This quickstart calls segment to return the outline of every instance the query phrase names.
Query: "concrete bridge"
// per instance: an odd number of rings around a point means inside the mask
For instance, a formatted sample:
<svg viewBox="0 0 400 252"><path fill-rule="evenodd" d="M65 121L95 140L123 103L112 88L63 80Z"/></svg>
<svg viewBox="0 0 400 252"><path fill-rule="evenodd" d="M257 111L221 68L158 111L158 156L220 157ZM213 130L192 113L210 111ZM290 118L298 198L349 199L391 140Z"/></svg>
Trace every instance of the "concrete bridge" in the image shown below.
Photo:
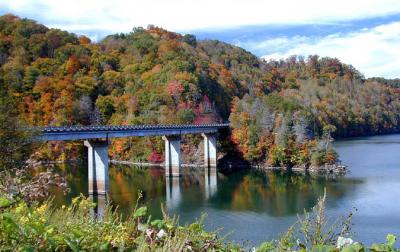
<svg viewBox="0 0 400 252"><path fill-rule="evenodd" d="M204 165L207 167L216 168L217 162L217 134L219 129L229 127L228 123L220 124L182 125L140 125L118 126L75 126L53 127L45 127L41 128L41 134L38 139L41 141L56 141L83 140L85 145L88 149L88 172L89 194L106 194L109 190L108 166L109 164L108 151L109 139L116 138L138 136L161 136L165 143L165 168L167 176L176 177L180 175L181 157L180 149L181 143L181 136L185 134L202 134L204 141Z"/></svg>

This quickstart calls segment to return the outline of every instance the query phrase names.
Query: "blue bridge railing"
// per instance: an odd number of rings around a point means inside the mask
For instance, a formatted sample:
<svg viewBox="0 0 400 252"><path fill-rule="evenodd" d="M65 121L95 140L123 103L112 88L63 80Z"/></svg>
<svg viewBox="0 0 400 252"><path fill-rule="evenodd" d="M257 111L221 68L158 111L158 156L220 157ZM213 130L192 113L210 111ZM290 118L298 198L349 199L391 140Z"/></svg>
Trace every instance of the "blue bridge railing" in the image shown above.
<svg viewBox="0 0 400 252"><path fill-rule="evenodd" d="M169 135L191 134L206 133L212 133L216 132L220 129L229 127L229 123L216 123L212 124L202 124L180 125L128 125L118 126L110 125L88 126L61 126L57 127L53 126L39 127L38 129L41 133L39 139L43 141L60 140L77 140L82 139L105 138L130 137L131 136L146 136Z"/></svg>

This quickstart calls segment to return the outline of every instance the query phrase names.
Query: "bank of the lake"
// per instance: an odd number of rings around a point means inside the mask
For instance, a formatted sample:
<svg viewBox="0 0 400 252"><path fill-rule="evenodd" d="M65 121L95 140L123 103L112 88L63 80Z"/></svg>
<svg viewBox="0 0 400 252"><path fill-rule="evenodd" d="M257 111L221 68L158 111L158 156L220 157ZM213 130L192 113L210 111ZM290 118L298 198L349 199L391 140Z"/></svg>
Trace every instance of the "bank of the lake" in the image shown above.
<svg viewBox="0 0 400 252"><path fill-rule="evenodd" d="M154 217L161 217L160 205L163 204L170 215L179 215L181 223L191 222L203 214L207 213L205 224L209 230L223 228L222 233L230 233L230 239L240 242L249 241L254 244L275 238L297 220L297 214L313 206L326 187L328 196L327 211L330 216L346 215L354 207L358 209L354 218L355 238L369 244L375 242L382 242L388 233L400 234L400 218L398 214L400 189L400 135L386 135L338 141L334 145L339 154L343 164L347 164L351 172L344 177L333 179L324 177L314 178L306 176L279 172L265 172L250 170L228 173L204 173L203 168L183 168L184 174L180 179L166 179L162 167L142 168L121 165L112 165L110 169L111 199L125 215L133 210L139 191L143 191L143 200ZM85 167L64 167L71 190L67 198L57 194L56 200L57 204L66 204L71 197L87 191Z"/></svg>

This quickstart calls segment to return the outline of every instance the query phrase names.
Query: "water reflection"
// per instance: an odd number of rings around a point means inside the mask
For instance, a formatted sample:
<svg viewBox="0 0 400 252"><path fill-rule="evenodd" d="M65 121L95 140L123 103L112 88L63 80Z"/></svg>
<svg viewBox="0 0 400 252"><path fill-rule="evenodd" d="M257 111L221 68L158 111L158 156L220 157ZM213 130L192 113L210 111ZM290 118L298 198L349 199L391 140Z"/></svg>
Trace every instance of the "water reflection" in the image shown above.
<svg viewBox="0 0 400 252"><path fill-rule="evenodd" d="M106 195L89 195L89 198L97 205L91 210L91 214L97 219L102 219L104 215L105 211L105 207L107 202L107 198Z"/></svg>
<svg viewBox="0 0 400 252"><path fill-rule="evenodd" d="M255 212L275 216L293 216L313 206L326 188L328 196L328 206L332 208L338 205L343 197L350 195L362 180L354 178L329 179L323 178L316 178L300 175L276 172L266 172L255 170L247 170L228 174L220 173L214 168L184 168L182 177L166 177L163 169L159 167L145 168L130 166L122 166L111 165L110 170L110 191L109 198L122 214L127 215L133 212L137 203L146 204L154 217L162 217L161 205L165 206L167 212L173 214L183 214L198 213L199 209L207 211L204 207L211 207L217 210L240 212ZM68 204L71 198L87 192L87 175L76 176L78 167L64 165L59 171L65 173L71 189L70 195L64 196L54 190L56 204ZM100 198L98 210L101 214L101 205L106 202Z"/></svg>
<svg viewBox="0 0 400 252"><path fill-rule="evenodd" d="M202 213L207 213L206 227L212 229L224 228L227 232L234 231L230 238L234 240L249 239L258 242L267 238L273 239L277 233L285 232L296 220L296 215L300 214L314 206L317 200L323 193L325 187L328 195L328 210L337 209L349 203L349 198L354 198L354 192L364 183L362 179L350 178L335 179L315 178L294 174L248 170L229 173L201 167L191 168L182 168L182 177L174 178L166 177L164 169L159 167L140 167L121 165L111 165L109 170L110 180L110 191L108 198L123 216L128 216L133 212L137 204L145 204L153 218L162 218L164 209L170 216L178 215L182 224L191 222L200 217ZM55 201L58 205L69 204L72 198L77 196L82 192L87 195L87 178L85 166L79 167L65 165L57 171L64 173L71 188L71 192L66 196L54 189ZM96 198L98 205L93 213L98 217L102 216L106 200ZM349 206L346 215L353 206Z"/></svg>
<svg viewBox="0 0 400 252"><path fill-rule="evenodd" d="M219 202L218 207L225 210L244 211L249 211L262 213L266 213L271 216L289 216L298 214L313 207L326 188L328 196L328 207L335 207L344 196L352 192L357 185L363 181L355 179L329 179L321 177L315 178L308 176L278 172L268 172L253 170L230 174L228 179L223 180L220 184L221 189L214 201Z"/></svg>
<svg viewBox="0 0 400 252"><path fill-rule="evenodd" d="M179 202L180 204L182 198L181 193L180 182L180 178L178 177L172 177L166 176L166 204L167 210L172 211L179 207Z"/></svg>
<svg viewBox="0 0 400 252"><path fill-rule="evenodd" d="M205 198L208 199L212 197L217 191L217 169L214 167L205 167L204 170L204 177L205 183L204 181Z"/></svg>

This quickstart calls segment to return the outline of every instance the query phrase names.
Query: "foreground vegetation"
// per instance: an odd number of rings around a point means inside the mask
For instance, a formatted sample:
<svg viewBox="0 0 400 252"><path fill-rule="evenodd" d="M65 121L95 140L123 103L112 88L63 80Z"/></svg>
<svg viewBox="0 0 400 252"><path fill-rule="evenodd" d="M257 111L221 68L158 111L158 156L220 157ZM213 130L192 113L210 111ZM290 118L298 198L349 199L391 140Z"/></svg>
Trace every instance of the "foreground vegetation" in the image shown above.
<svg viewBox="0 0 400 252"><path fill-rule="evenodd" d="M202 251L222 248L227 249L235 248L235 246L223 243L221 239L217 239L216 233L205 232L200 221L186 226L178 226L176 220L167 217L162 220L152 220L147 216L146 207L137 208L129 218L124 220L108 205L100 218L96 218L93 213L94 203L90 200L83 197L79 197L74 199L71 205L57 209L51 207L50 203L29 205L24 202L15 203L11 206L6 207L10 202L2 198L2 209L0 227L0 251L7 251L107 251L111 250L126 251L152 251L156 250L165 251Z"/></svg>
<svg viewBox="0 0 400 252"><path fill-rule="evenodd" d="M72 205L54 208L50 202L40 204L36 203L29 204L24 201L15 201L3 195L0 199L0 251L108 251L113 250L126 251L245 251L251 249L230 242L218 236L217 232L209 232L205 230L201 220L182 226L178 224L177 219L166 216L161 220L153 220L147 213L146 207L136 207L134 212L128 218L124 219L108 204L103 214L99 216L94 213L95 204L91 200L81 196L72 200ZM278 240L263 243L257 248L252 248L258 251L342 251L350 252L365 251L400 251L394 248L396 237L392 235L387 235L387 243L367 246L349 239L350 216L332 223L328 222L325 213L325 196L317 204L311 213L307 213Z"/></svg>

